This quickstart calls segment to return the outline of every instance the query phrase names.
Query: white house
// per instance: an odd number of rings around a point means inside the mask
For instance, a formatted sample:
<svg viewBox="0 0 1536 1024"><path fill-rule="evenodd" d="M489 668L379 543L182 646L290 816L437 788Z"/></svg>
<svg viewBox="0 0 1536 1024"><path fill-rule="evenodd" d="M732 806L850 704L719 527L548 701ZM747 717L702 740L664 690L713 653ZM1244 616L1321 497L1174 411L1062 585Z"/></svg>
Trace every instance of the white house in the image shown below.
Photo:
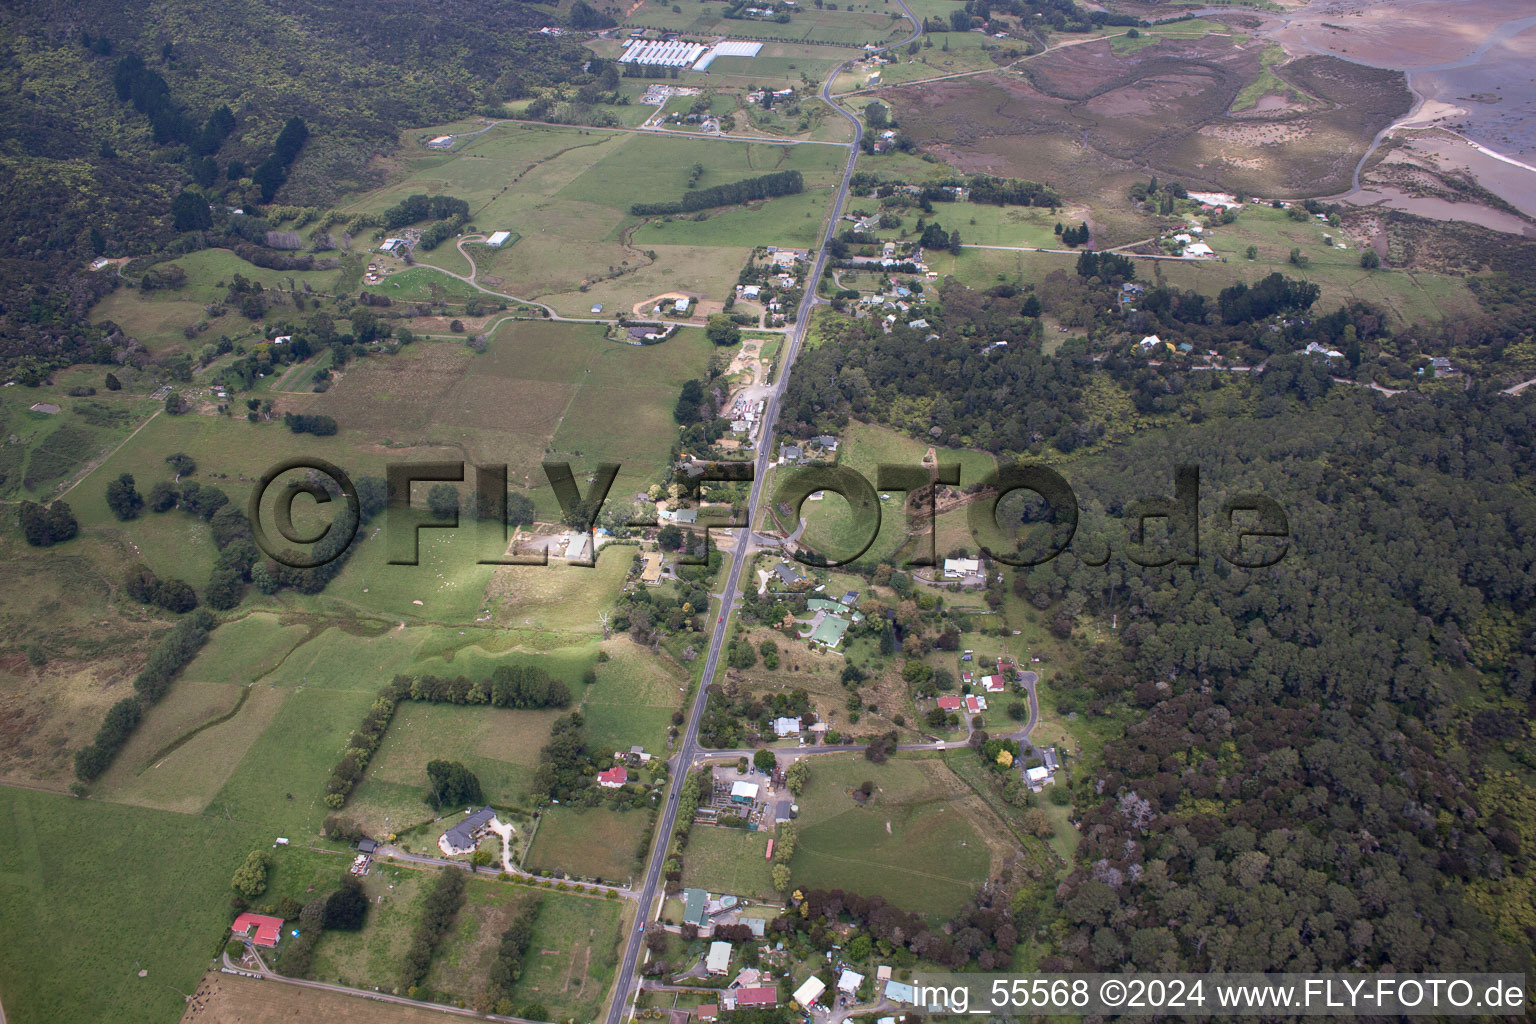
<svg viewBox="0 0 1536 1024"><path fill-rule="evenodd" d="M687 315L691 303L691 299L685 296L676 300L673 307L676 314L681 315Z"/></svg>
<svg viewBox="0 0 1536 1024"><path fill-rule="evenodd" d="M977 574L981 571L980 560L967 558L955 559L945 558L943 569L944 578L955 579Z"/></svg>
<svg viewBox="0 0 1536 1024"><path fill-rule="evenodd" d="M497 231L490 235L486 241L487 245L494 248L498 248L505 244L510 237L510 232L504 230Z"/></svg>
<svg viewBox="0 0 1536 1024"><path fill-rule="evenodd" d="M723 975L727 973L732 947L729 942L721 941L716 941L711 943L706 960L706 967L709 974L716 975Z"/></svg>
<svg viewBox="0 0 1536 1024"><path fill-rule="evenodd" d="M1051 775L1045 767L1031 767L1025 769L1025 778L1027 783L1033 788L1038 788L1044 785Z"/></svg>
<svg viewBox="0 0 1536 1024"><path fill-rule="evenodd" d="M851 995L855 993L864 980L864 976L848 969L844 969L840 974L837 984L838 990Z"/></svg>
<svg viewBox="0 0 1536 1024"><path fill-rule="evenodd" d="M796 717L779 717L774 720L773 725L775 734L780 737L800 733L800 720Z"/></svg>
<svg viewBox="0 0 1536 1024"><path fill-rule="evenodd" d="M792 999L803 1008L810 1008L825 990L825 985L817 978L813 976L807 979L792 995Z"/></svg>
<svg viewBox="0 0 1536 1024"><path fill-rule="evenodd" d="M759 788L757 784L742 781L738 781L732 784L731 799L736 802L751 802L757 798Z"/></svg>

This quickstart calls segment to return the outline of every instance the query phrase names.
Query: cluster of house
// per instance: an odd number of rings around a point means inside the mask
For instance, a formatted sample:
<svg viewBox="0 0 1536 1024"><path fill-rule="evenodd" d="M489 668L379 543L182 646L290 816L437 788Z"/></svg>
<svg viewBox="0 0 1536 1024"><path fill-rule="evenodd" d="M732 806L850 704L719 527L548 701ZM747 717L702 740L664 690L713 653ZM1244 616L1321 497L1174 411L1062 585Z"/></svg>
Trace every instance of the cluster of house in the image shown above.
<svg viewBox="0 0 1536 1024"><path fill-rule="evenodd" d="M1213 258L1215 254L1213 249L1203 240L1198 240L1195 236L1203 233L1203 227L1196 225L1190 225L1187 231L1174 234L1169 240L1178 250L1178 254L1187 257L1206 259Z"/></svg>
<svg viewBox="0 0 1536 1024"><path fill-rule="evenodd" d="M640 746L633 746L627 751L616 751L613 756L616 763L611 767L599 772L597 776L597 784L603 788L617 789L627 785L630 780L629 768L648 764L653 757Z"/></svg>
<svg viewBox="0 0 1536 1024"><path fill-rule="evenodd" d="M892 976L892 968L887 965L878 965L876 972L877 991L886 1001L900 1005L916 1005L916 992L913 985L897 981ZM854 998L867 978L845 964L839 964L835 990L845 1004ZM792 998L803 1010L811 1010L826 993L826 984L813 976L806 979L793 993Z"/></svg>
<svg viewBox="0 0 1536 1024"><path fill-rule="evenodd" d="M779 465L805 465L814 460L831 461L838 449L838 439L831 435L817 435L805 442L795 444L785 443L780 447Z"/></svg>
<svg viewBox="0 0 1536 1024"><path fill-rule="evenodd" d="M1026 767L1023 772L1024 782L1035 792L1039 792L1052 778L1061 767L1058 755L1054 747L1047 747L1040 750L1042 766Z"/></svg>
<svg viewBox="0 0 1536 1024"><path fill-rule="evenodd" d="M739 395L726 415L731 418L731 429L733 434L744 435L744 440L750 445L756 442L766 403L765 399L750 399L744 395ZM756 290L757 285L747 286Z"/></svg>
<svg viewBox="0 0 1536 1024"><path fill-rule="evenodd" d="M736 896L728 894L714 894L700 888L683 889L683 924L693 926L703 938L713 936L715 926L746 925L756 938L762 939L766 932L767 918L746 913L750 904ZM730 943L716 942L711 945L711 957L718 957L718 964L712 962L708 965L710 974L724 974L729 961ZM724 950L717 950L724 945Z"/></svg>
<svg viewBox="0 0 1536 1024"><path fill-rule="evenodd" d="M811 614L809 619L795 620L797 633L800 638L830 649L836 649L851 625L863 621L863 614L853 609L857 596L856 592L850 591L837 600L819 597L808 599L807 609Z"/></svg>
<svg viewBox="0 0 1536 1024"><path fill-rule="evenodd" d="M1194 350L1193 344L1185 341L1176 346L1171 342L1163 340L1157 334L1151 334L1143 337L1136 345L1139 352L1144 355L1152 356L1161 354L1165 351L1170 354L1176 352L1186 355L1192 355Z"/></svg>
<svg viewBox="0 0 1536 1024"><path fill-rule="evenodd" d="M790 88L775 90L757 90L746 93L747 102L758 104L763 103L766 96L771 95L776 100L793 98L795 90Z"/></svg>
<svg viewBox="0 0 1536 1024"><path fill-rule="evenodd" d="M384 240L379 247L379 251L388 254L392 254L406 251L409 247L405 239L391 237Z"/></svg>

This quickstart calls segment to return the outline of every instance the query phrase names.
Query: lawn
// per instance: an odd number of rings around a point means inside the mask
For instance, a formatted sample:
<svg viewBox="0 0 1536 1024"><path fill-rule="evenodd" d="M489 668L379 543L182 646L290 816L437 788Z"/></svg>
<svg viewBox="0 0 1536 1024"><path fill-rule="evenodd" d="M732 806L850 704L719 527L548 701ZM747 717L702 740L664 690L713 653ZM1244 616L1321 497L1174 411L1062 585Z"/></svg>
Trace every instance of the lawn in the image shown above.
<svg viewBox="0 0 1536 1024"><path fill-rule="evenodd" d="M726 245L746 247L761 245L801 248L814 248L820 236L830 197L828 189L815 188L797 195L778 198L743 207L731 207L699 219L689 215L650 220L632 235L636 244L709 245Z"/></svg>
<svg viewBox="0 0 1536 1024"><path fill-rule="evenodd" d="M696 825L690 830L688 845L684 854L683 886L698 887L717 894L723 893L771 900L777 896L771 881L771 864L765 856L770 832L750 832L740 829Z"/></svg>
<svg viewBox="0 0 1536 1024"><path fill-rule="evenodd" d="M604 643L603 648L610 656L610 660L596 665L597 682L586 692L582 708L588 745L597 752L626 751L633 745L642 745L648 753L666 755L666 735L673 713L680 710L688 680L687 671L663 655L654 655L621 635Z"/></svg>
<svg viewBox="0 0 1536 1024"><path fill-rule="evenodd" d="M859 755L816 758L809 783L799 799L798 845L790 866L794 885L846 889L868 896L881 895L899 907L940 919L959 910L988 876L989 866L988 839L963 807L964 785L939 762L898 759L876 766ZM875 792L866 805L856 803L850 793L866 779L875 783Z"/></svg>
<svg viewBox="0 0 1536 1024"><path fill-rule="evenodd" d="M104 1020L132 1024L157 1024L176 1019L185 1009L183 994L192 991L227 934L229 878L252 848L270 846L272 832L246 822L167 813L3 787L0 791L0 949L0 987L9 1020L17 1023Z"/></svg>
<svg viewBox="0 0 1536 1024"><path fill-rule="evenodd" d="M396 992L405 955L415 926L420 917L425 892L434 875L430 872L382 862L363 882L372 903L363 930L353 932L332 930L324 932L318 945L310 977L323 981L363 987L378 986L386 992Z"/></svg>
<svg viewBox="0 0 1536 1024"><path fill-rule="evenodd" d="M635 879L641 867L639 845L648 837L652 815L641 809L582 808L555 806L544 809L525 867L542 875L560 872L578 878L625 882Z"/></svg>

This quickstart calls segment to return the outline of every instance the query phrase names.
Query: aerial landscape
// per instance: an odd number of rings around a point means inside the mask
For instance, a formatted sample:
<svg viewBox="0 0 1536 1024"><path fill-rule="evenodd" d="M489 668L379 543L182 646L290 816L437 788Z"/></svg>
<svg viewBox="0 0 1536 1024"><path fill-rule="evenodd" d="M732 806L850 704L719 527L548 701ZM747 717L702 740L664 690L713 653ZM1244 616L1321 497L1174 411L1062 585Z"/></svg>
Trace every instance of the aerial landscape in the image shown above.
<svg viewBox="0 0 1536 1024"><path fill-rule="evenodd" d="M1263 1015L1529 1014L1536 946L1536 13L1529 0L353 0L167 0L148 6L31 0L0 9L4 66L0 334L0 1023L265 1024L303 1019L418 1024L464 1017L532 1024L918 1024L928 1016ZM1312 986L1351 977L1461 980L1476 1003L1312 1003ZM1269 994L1213 995L1233 977Z"/></svg>

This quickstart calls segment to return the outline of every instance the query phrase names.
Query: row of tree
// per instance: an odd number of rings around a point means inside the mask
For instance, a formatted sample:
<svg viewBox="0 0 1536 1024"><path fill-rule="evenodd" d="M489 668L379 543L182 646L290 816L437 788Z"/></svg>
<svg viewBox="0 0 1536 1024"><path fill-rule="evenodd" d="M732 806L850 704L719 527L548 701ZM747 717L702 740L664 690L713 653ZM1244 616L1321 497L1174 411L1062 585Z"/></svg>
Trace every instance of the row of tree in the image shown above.
<svg viewBox="0 0 1536 1024"><path fill-rule="evenodd" d="M176 624L154 648L146 664L133 681L134 695L121 700L110 708L92 743L76 752L74 759L75 774L81 782L88 783L100 776L129 737L147 709L159 701L178 672L196 655L217 623L209 612L198 610Z"/></svg>
<svg viewBox="0 0 1536 1024"><path fill-rule="evenodd" d="M415 678L396 676L394 692L400 692L403 687L411 700L458 704L477 704L521 709L562 708L571 704L571 692L564 681L554 677L541 667L532 665L514 666L503 665L495 669L488 677L472 680L462 675L450 678L426 675Z"/></svg>
<svg viewBox="0 0 1536 1024"><path fill-rule="evenodd" d="M742 204L782 196L797 194L804 190L803 176L799 170L788 170L745 179L735 182L687 192L681 199L671 202L634 204L630 211L637 216L660 216L699 211L721 206Z"/></svg>

